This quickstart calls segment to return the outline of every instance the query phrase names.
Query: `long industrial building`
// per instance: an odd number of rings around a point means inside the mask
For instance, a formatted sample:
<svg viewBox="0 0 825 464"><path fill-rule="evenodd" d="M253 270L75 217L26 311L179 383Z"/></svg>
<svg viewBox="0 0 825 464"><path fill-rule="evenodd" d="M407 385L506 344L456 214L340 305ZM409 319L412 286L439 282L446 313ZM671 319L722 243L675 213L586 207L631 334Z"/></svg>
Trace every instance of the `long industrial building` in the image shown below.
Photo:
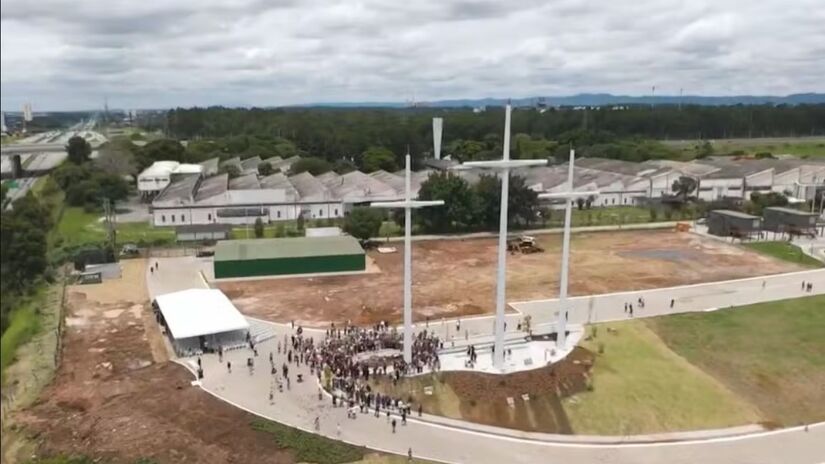
<svg viewBox="0 0 825 464"><path fill-rule="evenodd" d="M216 162L203 163L200 174L163 176L170 181L152 200L152 221L155 226L176 226L192 224L252 224L259 218L265 223L295 219L299 216L309 219L341 218L354 206L371 202L399 200L404 197L404 172L377 171L368 174L356 171L341 175L331 172L316 176L305 172L295 175L284 174L297 157L282 160L276 157L265 160L282 171L266 177L258 176L257 166L262 162L260 156L244 160L235 157L220 164L237 164L241 176L231 179L225 174L214 175ZM672 185L679 178L685 176L695 179L698 189L691 194L705 201L713 201L727 198L748 200L754 192L780 192L800 201L813 199L817 190L825 190L825 162L799 159L736 159L721 157L688 162L653 160L639 163L599 158L583 158L578 160L574 172L574 188L581 190L598 190L600 194L592 204L597 207L637 205L672 194ZM528 187L539 192L564 191L567 178L567 164L513 170L513 174L525 177ZM411 185L412 195L416 197L421 185L433 171L450 170L474 184L481 175L480 171L454 170L458 163L442 159L425 161L427 168L413 173Z"/></svg>

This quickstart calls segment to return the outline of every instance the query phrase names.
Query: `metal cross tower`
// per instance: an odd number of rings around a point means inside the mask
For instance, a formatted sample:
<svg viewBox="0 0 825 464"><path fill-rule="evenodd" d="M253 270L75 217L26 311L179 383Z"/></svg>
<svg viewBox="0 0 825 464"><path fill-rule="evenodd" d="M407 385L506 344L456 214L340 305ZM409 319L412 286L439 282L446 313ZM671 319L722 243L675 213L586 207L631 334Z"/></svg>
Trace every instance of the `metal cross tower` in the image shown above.
<svg viewBox="0 0 825 464"><path fill-rule="evenodd" d="M505 127L504 134L503 155L501 160L466 162L462 164L462 168L479 168L497 170L501 171L501 197L498 251L496 306L494 353L493 364L496 369L503 369L504 351L503 347L504 335L506 287L506 244L507 238L508 214L509 172L514 168L547 164L547 160L532 159L528 160L510 160L510 152L511 105L507 104L505 112Z"/></svg>
<svg viewBox="0 0 825 464"><path fill-rule="evenodd" d="M568 178L565 192L557 192L540 194L538 198L565 199L565 219L563 233L563 241L561 271L559 295L559 308L557 328L557 338L556 345L560 348L564 348L566 341L567 303L568 285L570 240L571 228L572 204L575 199L599 194L599 191L581 191L577 192L573 190L575 152L571 147L569 161Z"/></svg>
<svg viewBox="0 0 825 464"><path fill-rule="evenodd" d="M433 201L418 201L411 198L411 164L409 152L406 156L405 185L405 200L392 202L373 202L370 206L381 208L403 208L405 212L404 264L404 309L403 358L406 363L412 362L412 308L411 277L412 273L411 266L411 213L412 209L431 206L439 206L444 204L443 200Z"/></svg>

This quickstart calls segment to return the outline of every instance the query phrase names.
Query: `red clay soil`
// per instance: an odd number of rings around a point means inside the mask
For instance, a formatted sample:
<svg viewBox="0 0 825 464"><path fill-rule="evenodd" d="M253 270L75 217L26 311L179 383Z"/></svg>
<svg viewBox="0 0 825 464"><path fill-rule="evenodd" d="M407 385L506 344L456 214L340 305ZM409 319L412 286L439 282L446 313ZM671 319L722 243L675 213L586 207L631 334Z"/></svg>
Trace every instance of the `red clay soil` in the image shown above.
<svg viewBox="0 0 825 464"><path fill-rule="evenodd" d="M415 405L421 402L424 412L488 425L537 432L573 434L573 431L560 401L564 397L586 390L589 373L594 361L594 354L583 348L577 346L568 357L552 366L505 375L499 375L469 372L448 372L436 374L437 382L430 376L421 376L402 380L396 387L386 380L377 385L378 389L405 400L412 398ZM424 394L424 387L437 385L431 395ZM508 398L513 401L511 406ZM522 397L526 394L528 399Z"/></svg>
<svg viewBox="0 0 825 464"><path fill-rule="evenodd" d="M290 452L278 448L272 438L249 428L253 416L216 399L190 384L193 378L183 367L167 361L155 362L150 342L152 334L147 332L143 323L146 309L143 305L126 302L103 304L87 301L75 292L71 296L61 365L52 384L43 391L37 403L15 417L38 443L40 456L81 454L108 462L134 463L137 458L150 458L163 463L294 463Z"/></svg>
<svg viewBox="0 0 825 464"><path fill-rule="evenodd" d="M668 231L636 231L573 235L571 255L571 294L578 295L655 288L786 272L802 269L795 265L769 258L749 250L693 234ZM359 275L225 282L217 284L244 313L269 320L298 322L310 326L326 326L330 322L351 321L358 324L372 324L382 320L397 322L401 319L403 275L403 253L384 254L369 252L381 272ZM413 295L414 313L417 320L491 313L494 309L496 254L496 239L470 239L413 242ZM546 249L545 253L508 255L507 298L511 301L557 297L561 235L540 235L537 242Z"/></svg>

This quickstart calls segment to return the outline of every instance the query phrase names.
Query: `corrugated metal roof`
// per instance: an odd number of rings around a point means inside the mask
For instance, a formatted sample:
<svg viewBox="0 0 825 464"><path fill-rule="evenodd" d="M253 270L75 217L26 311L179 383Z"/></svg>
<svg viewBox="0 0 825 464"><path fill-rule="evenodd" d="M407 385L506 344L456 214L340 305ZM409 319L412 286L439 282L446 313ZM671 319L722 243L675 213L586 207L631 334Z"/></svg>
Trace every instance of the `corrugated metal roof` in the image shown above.
<svg viewBox="0 0 825 464"><path fill-rule="evenodd" d="M245 190L260 189L261 185L260 184L255 173L251 173L246 175L240 176L229 180L229 189L234 190Z"/></svg>
<svg viewBox="0 0 825 464"><path fill-rule="evenodd" d="M755 219L759 219L759 217L733 210L712 210L711 213L713 214L717 214L744 219L752 220Z"/></svg>
<svg viewBox="0 0 825 464"><path fill-rule="evenodd" d="M271 165L273 169L279 169L282 171L288 170L290 166L302 158L296 155L280 161Z"/></svg>
<svg viewBox="0 0 825 464"><path fill-rule="evenodd" d="M818 216L818 214L794 209L785 207L766 207L765 210L780 212L782 213L808 217L811 216Z"/></svg>
<svg viewBox="0 0 825 464"><path fill-rule="evenodd" d="M266 159L262 162L266 162L269 163L271 167L275 168L279 163L283 161L282 157L278 156L274 156Z"/></svg>
<svg viewBox="0 0 825 464"><path fill-rule="evenodd" d="M195 200L197 202L223 194L227 191L228 183L228 174L224 173L216 176L205 179L202 181L196 193Z"/></svg>
<svg viewBox="0 0 825 464"><path fill-rule="evenodd" d="M241 169L244 171L253 171L257 172L258 165L263 161L259 156L253 156L245 159L240 162Z"/></svg>
<svg viewBox="0 0 825 464"><path fill-rule="evenodd" d="M370 176L359 171L352 171L340 177L340 183L330 184L327 185L336 197L346 201L357 201L355 202L395 199L401 198L394 188Z"/></svg>
<svg viewBox="0 0 825 464"><path fill-rule="evenodd" d="M139 177L152 176L168 176L181 164L176 161L155 161L154 163L145 169L139 175Z"/></svg>
<svg viewBox="0 0 825 464"><path fill-rule="evenodd" d="M221 167L229 165L234 165L238 167L240 169L241 165L241 161L239 156L238 156L231 158L224 161L220 163Z"/></svg>
<svg viewBox="0 0 825 464"><path fill-rule="evenodd" d="M215 261L228 261L274 259L364 254L364 251L356 239L350 236L332 236L330 237L308 237L265 239L233 240L218 241L215 252Z"/></svg>
<svg viewBox="0 0 825 464"><path fill-rule="evenodd" d="M178 202L186 200L195 195L195 190L198 185L200 178L197 176L186 176L168 184L154 200L155 203L159 203Z"/></svg>
<svg viewBox="0 0 825 464"><path fill-rule="evenodd" d="M219 160L218 156L213 158L209 159L199 163L203 167L203 171L206 175L210 175L218 172Z"/></svg>
<svg viewBox="0 0 825 464"><path fill-rule="evenodd" d="M329 198L329 191L322 183L308 172L304 172L287 178L289 181L297 191L299 193L301 200L324 200Z"/></svg>
<svg viewBox="0 0 825 464"><path fill-rule="evenodd" d="M293 202L299 200L300 196L298 192L289 180L284 174L280 172L266 177L260 180L261 187L268 189L281 189L285 191L288 198L290 198Z"/></svg>

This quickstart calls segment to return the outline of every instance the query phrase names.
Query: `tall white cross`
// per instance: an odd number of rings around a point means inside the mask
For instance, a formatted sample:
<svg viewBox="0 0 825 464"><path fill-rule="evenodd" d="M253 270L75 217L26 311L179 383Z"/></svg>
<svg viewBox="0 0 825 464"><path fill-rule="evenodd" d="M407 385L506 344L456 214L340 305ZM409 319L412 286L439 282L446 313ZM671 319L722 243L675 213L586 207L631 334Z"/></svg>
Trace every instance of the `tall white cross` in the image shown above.
<svg viewBox="0 0 825 464"><path fill-rule="evenodd" d="M409 152L406 156L405 185L405 200L392 202L373 202L370 206L381 208L403 208L405 212L404 266L404 304L403 317L404 321L403 336L403 358L406 363L412 362L412 322L411 257L411 209L432 206L439 206L444 204L444 200L430 201L419 201L411 199L411 162Z"/></svg>
<svg viewBox="0 0 825 464"><path fill-rule="evenodd" d="M507 104L505 112L505 121L503 155L501 160L466 162L460 165L465 168L479 168L497 170L501 171L501 197L498 253L496 306L495 335L493 364L495 368L499 370L503 368L504 354L503 344L504 338L506 284L506 248L508 221L508 206L509 174L511 169L521 167L541 165L545 165L547 160L534 159L526 160L510 160L510 152L511 105Z"/></svg>
<svg viewBox="0 0 825 464"><path fill-rule="evenodd" d="M574 200L578 198L585 198L592 195L595 196L600 193L597 191L581 191L577 192L573 190L575 152L571 147L570 151L568 175L565 192L544 193L539 195L539 198L546 199L565 199L565 219L563 233L563 241L561 271L559 294L559 309L557 327L557 339L556 343L557 347L563 349L566 343L567 304L569 264L569 255L571 228L572 206Z"/></svg>

